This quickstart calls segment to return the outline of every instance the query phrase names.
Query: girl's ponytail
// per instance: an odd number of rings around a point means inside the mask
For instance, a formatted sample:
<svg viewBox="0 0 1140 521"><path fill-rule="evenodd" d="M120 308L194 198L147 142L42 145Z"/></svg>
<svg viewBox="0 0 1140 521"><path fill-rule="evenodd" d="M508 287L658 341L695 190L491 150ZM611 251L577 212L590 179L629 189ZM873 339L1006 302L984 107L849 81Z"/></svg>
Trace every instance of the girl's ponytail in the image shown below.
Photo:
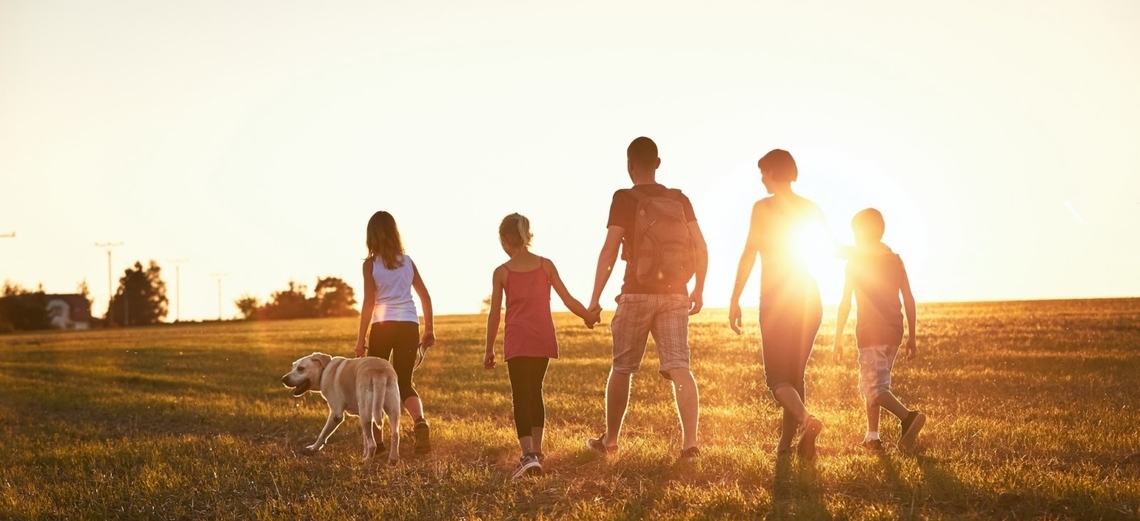
<svg viewBox="0 0 1140 521"><path fill-rule="evenodd" d="M530 226L529 219L517 213L512 213L504 218L500 225L499 230L500 239L504 244L514 248L520 248L529 247L533 236L530 230Z"/></svg>

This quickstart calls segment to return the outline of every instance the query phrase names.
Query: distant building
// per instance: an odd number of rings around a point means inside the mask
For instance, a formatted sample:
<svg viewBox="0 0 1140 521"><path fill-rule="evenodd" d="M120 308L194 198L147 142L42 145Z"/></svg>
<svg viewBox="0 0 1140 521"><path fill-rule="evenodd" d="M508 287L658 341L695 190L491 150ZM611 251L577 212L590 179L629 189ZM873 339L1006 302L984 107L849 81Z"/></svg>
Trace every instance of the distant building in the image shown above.
<svg viewBox="0 0 1140 521"><path fill-rule="evenodd" d="M52 318L51 323L55 328L67 330L86 330L91 328L95 322L90 311L90 304L84 296L79 294L54 294L47 296L47 306Z"/></svg>

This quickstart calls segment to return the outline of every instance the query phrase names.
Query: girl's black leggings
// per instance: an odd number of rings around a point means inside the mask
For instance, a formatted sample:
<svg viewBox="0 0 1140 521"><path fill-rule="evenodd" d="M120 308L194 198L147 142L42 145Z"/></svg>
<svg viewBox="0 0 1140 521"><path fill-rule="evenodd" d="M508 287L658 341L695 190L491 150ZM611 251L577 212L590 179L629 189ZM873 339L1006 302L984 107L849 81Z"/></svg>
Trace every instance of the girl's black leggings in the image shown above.
<svg viewBox="0 0 1140 521"><path fill-rule="evenodd" d="M419 396L412 383L412 379L419 343L419 327L417 322L393 321L384 321L372 323L367 351L367 355L389 360L398 376L398 385L400 394L401 404L409 398Z"/></svg>
<svg viewBox="0 0 1140 521"><path fill-rule="evenodd" d="M518 356L507 360L509 376L511 382L514 408L514 414L517 432L519 438L532 435L532 428L543 428L545 421L545 411L542 390L543 383L550 359L545 357L532 357Z"/></svg>

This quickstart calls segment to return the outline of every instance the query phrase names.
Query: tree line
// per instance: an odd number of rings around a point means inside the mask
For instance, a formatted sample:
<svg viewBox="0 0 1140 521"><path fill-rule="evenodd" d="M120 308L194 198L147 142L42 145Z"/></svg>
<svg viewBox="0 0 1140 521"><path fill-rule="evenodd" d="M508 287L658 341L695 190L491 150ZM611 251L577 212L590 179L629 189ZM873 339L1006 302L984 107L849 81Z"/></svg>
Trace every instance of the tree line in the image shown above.
<svg viewBox="0 0 1140 521"><path fill-rule="evenodd" d="M356 316L358 312L355 308L356 301L353 288L338 277L319 277L310 297L307 286L290 280L286 289L273 292L268 301L263 303L257 298L247 294L236 300L235 304L245 320L270 320Z"/></svg>
<svg viewBox="0 0 1140 521"><path fill-rule="evenodd" d="M244 320L267 320L356 316L354 289L338 277L318 277L312 296L305 285L290 281L286 289L272 293L265 303L255 297L246 294L234 302ZM124 271L101 324L108 327L149 325L161 323L168 316L169 303L160 265L153 259L145 265L139 260ZM0 293L0 332L40 330L52 328L52 313L48 310L49 295L45 293L41 285L33 290L6 280ZM79 285L78 292L91 305L88 287L84 282Z"/></svg>

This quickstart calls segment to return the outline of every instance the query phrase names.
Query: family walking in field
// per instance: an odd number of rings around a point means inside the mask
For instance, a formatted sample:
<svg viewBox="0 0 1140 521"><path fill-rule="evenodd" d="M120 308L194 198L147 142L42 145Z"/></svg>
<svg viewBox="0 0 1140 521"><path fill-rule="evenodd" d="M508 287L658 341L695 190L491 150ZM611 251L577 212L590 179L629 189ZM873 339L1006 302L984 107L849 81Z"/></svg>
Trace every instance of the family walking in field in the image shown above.
<svg viewBox="0 0 1140 521"><path fill-rule="evenodd" d="M589 329L600 323L602 293L620 257L627 264L611 324L613 361L606 381L604 430L584 442L587 448L604 455L618 452L623 421L629 405L632 375L639 370L652 334L659 355L658 373L672 384L682 435L680 458L688 462L698 458L699 391L690 367L689 316L701 311L708 260L707 247L692 204L682 191L659 184L655 174L661 162L655 142L640 136L627 147L627 170L633 187L615 191L609 210L606 236L598 257L590 302L585 306L566 289L554 262L531 251L531 221L518 213L505 216L499 227L499 242L509 260L492 270L492 289L483 364L489 371L497 366L496 340L504 317L503 352L511 385L515 426L521 457L512 477L542 473L545 457L542 448L545 419L543 381L559 348L550 306L551 289ZM864 209L851 220L855 246L841 245L830 233L820 207L791 190L799 172L791 153L774 149L757 161L762 183L770 196L755 203L730 302L729 327L740 335L743 319L739 301L759 256L760 262L759 322L764 375L767 386L784 413L775 454L810 460L816 457L816 441L825 425L808 410L805 373L823 314L820 291L798 245L806 238L828 244L848 264L833 348L836 361L843 356L843 334L854 297L856 305L859 389L866 407L867 431L862 444L868 451L883 451L878 431L882 407L901 420L900 449L912 448L926 417L904 406L891 391L891 370L904 339L904 309L906 318L905 359L916 356L914 300L902 259L882 242L885 224L878 210ZM384 445L377 442L376 428L387 414L391 427L389 461L397 460L400 408L407 410L414 423L416 453L431 451L431 437L423 402L413 384L413 374L425 351L435 343L431 297L413 261L404 251L394 217L381 210L368 221L366 240L368 255L363 265L364 295L355 353L358 361L380 358L391 364L369 365L318 353L298 360L283 380L298 396L308 390L320 391L330 403L330 418L310 450L318 450L347 413L360 414L366 459ZM423 306L423 329L411 294L414 290Z"/></svg>

